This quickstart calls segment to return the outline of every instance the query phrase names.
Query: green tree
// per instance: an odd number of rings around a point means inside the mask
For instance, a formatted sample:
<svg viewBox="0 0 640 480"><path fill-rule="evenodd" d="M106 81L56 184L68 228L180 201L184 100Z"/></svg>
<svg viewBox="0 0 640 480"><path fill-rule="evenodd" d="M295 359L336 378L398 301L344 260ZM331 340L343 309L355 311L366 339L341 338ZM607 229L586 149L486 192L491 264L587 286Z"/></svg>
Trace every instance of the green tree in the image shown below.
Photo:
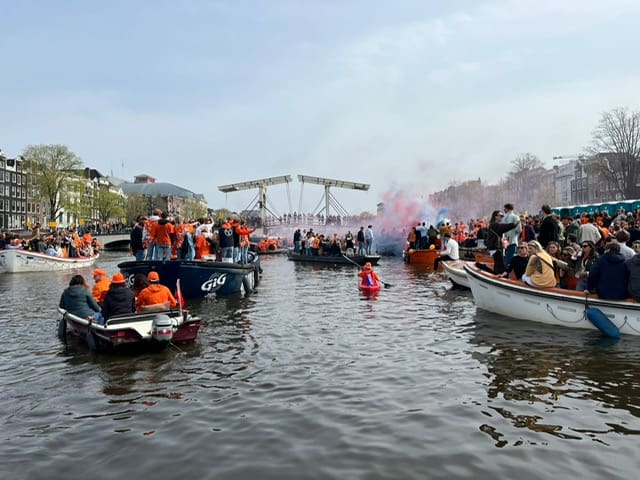
<svg viewBox="0 0 640 480"><path fill-rule="evenodd" d="M125 214L127 223L130 225L134 223L139 215L146 214L148 213L148 206L149 202L148 198L136 193L135 193L128 196L126 200Z"/></svg>
<svg viewBox="0 0 640 480"><path fill-rule="evenodd" d="M640 190L638 186L640 179L640 112L636 111L632 112L625 108L617 108L603 114L593 133L592 145L587 149L593 156L588 163L587 172L598 175L612 186L616 193L620 194L624 200L640 197Z"/></svg>
<svg viewBox="0 0 640 480"><path fill-rule="evenodd" d="M110 191L106 188L100 188L95 192L94 199L94 207L98 214L99 219L104 223L108 222L110 220L119 220L125 215L124 198L116 193Z"/></svg>
<svg viewBox="0 0 640 480"><path fill-rule="evenodd" d="M184 204L182 210L182 217L187 220L190 219L196 219L208 216L207 215L207 207L203 205L195 199L188 198L184 200Z"/></svg>
<svg viewBox="0 0 640 480"><path fill-rule="evenodd" d="M41 195L48 203L49 221L56 221L68 200L69 186L72 179L71 172L83 166L82 160L72 152L65 145L28 145L23 153L26 163L27 170L34 180Z"/></svg>

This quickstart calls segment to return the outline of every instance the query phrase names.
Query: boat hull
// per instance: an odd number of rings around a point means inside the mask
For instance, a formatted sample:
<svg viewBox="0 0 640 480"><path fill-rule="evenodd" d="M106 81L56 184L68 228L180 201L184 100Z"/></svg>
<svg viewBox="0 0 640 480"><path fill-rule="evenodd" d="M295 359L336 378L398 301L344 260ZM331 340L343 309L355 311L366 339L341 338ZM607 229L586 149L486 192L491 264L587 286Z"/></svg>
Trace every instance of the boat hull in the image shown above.
<svg viewBox="0 0 640 480"><path fill-rule="evenodd" d="M361 266L368 262L372 265L377 265L381 257L378 255L355 255L351 256L339 255L302 255L295 253L291 250L288 250L288 256L289 260L302 263L311 263L333 265L354 265L354 263Z"/></svg>
<svg viewBox="0 0 640 480"><path fill-rule="evenodd" d="M477 308L512 318L563 326L593 330L597 329L587 316L586 307L595 307L603 312L622 334L640 335L640 303L629 300L617 301L600 299L593 295L585 296L583 292L553 288L534 288L516 280L502 279L481 271L468 262L464 266Z"/></svg>
<svg viewBox="0 0 640 480"><path fill-rule="evenodd" d="M98 254L90 258L80 257L75 258L57 257L40 253L17 249L0 250L0 267L8 273L47 272L76 269L92 266L99 258Z"/></svg>
<svg viewBox="0 0 640 480"><path fill-rule="evenodd" d="M470 284L466 273L464 269L464 261L458 260L453 261L449 261L441 262L444 271L447 276L454 286L463 288L470 289Z"/></svg>
<svg viewBox="0 0 640 480"><path fill-rule="evenodd" d="M372 285L368 285L361 283L358 284L358 287L363 293L370 294L378 292L381 288L381 285L379 281L377 281Z"/></svg>
<svg viewBox="0 0 640 480"><path fill-rule="evenodd" d="M167 261L131 261L120 263L118 267L127 280L128 285L132 285L134 276L140 273L146 275L152 271L157 271L160 277L160 282L174 291L176 287L177 280L180 280L182 295L187 299L201 298L210 294L229 295L243 292L250 293L255 289L259 282L260 265L257 255L252 263L245 265L223 262L194 260L190 261L175 260Z"/></svg>
<svg viewBox="0 0 640 480"><path fill-rule="evenodd" d="M63 315L58 326L58 334L62 340L68 335L75 336L86 342L91 350L110 352L138 349L149 350L161 350L165 348L171 343L175 344L193 342L197 337L201 322L200 318L192 316L185 310L181 311L176 309L164 311L135 313L116 316L108 320L105 326L95 322L79 317L68 312L63 309L58 310ZM170 321L171 338L159 340L152 335L154 320L159 315L166 316Z"/></svg>

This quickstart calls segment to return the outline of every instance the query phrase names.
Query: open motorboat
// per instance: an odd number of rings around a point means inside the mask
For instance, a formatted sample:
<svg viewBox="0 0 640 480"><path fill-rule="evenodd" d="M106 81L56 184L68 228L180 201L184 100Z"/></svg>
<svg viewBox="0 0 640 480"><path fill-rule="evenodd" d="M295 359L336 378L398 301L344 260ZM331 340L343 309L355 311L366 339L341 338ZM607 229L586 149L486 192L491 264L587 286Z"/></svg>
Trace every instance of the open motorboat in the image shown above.
<svg viewBox="0 0 640 480"><path fill-rule="evenodd" d="M47 272L82 268L92 266L99 257L99 253L89 257L59 257L43 253L20 249L7 249L5 250L0 250L0 268L8 273L39 272Z"/></svg>
<svg viewBox="0 0 640 480"><path fill-rule="evenodd" d="M450 261L445 261L441 262L441 264L445 273L454 286L470 289L470 285L464 267L465 261L461 260L452 260Z"/></svg>
<svg viewBox="0 0 640 480"><path fill-rule="evenodd" d="M465 262L463 266L477 307L490 312L514 318L570 327L589 329L599 329L605 333L601 322L611 323L613 327L623 334L640 335L640 304L631 299L625 300L609 300L601 299L596 295L573 290L554 288L535 288L517 280L506 279L480 270L471 262ZM597 322L591 314L594 310L601 317Z"/></svg>
<svg viewBox="0 0 640 480"><path fill-rule="evenodd" d="M177 344L194 341L197 336L201 321L199 317L194 317L187 310L163 308L168 306L168 302L157 309L115 316L108 319L104 326L90 319L78 317L61 308L57 309L62 316L58 324L58 336L64 340L67 334L79 337L85 341L91 350L104 351L114 351L135 348L158 350L165 348L171 343Z"/></svg>

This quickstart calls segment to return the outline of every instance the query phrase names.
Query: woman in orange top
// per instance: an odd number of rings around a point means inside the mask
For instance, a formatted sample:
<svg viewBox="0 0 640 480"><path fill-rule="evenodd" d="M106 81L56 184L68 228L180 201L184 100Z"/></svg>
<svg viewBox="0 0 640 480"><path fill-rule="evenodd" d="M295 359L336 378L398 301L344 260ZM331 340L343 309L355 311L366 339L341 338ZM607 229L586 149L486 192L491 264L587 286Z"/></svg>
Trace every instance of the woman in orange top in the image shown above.
<svg viewBox="0 0 640 480"><path fill-rule="evenodd" d="M240 256L240 264L248 264L248 252L250 243L249 236L254 230L247 227L245 222L243 219L240 224L234 228L236 232L239 236Z"/></svg>
<svg viewBox="0 0 640 480"><path fill-rule="evenodd" d="M147 278L150 283L148 287L142 290L136 299L136 307L137 311L142 311L144 306L162 304L168 302L170 308L176 307L177 301L169 289L165 286L159 283L159 274L155 271L153 271L148 274Z"/></svg>
<svg viewBox="0 0 640 480"><path fill-rule="evenodd" d="M205 256L211 254L209 241L207 241L208 229L207 227L202 227L201 234L196 237L195 242L195 259L201 259Z"/></svg>

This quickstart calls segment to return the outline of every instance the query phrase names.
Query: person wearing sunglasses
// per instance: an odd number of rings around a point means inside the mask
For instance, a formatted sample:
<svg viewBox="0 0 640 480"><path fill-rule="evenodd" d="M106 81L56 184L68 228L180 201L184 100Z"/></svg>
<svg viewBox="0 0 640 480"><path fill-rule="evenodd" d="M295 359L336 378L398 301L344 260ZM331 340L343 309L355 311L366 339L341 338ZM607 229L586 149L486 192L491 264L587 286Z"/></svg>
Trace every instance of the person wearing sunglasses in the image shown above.
<svg viewBox="0 0 640 480"><path fill-rule="evenodd" d="M590 240L581 241L580 247L581 251L578 253L576 266L575 275L578 280L576 290L583 291L587 289L589 272L594 263L598 257L594 242Z"/></svg>
<svg viewBox="0 0 640 480"><path fill-rule="evenodd" d="M501 223L504 216L503 212L499 210L495 210L492 214L489 226L488 227L485 242L486 247L494 261L493 273L500 276L505 270L503 250L502 239L502 235L520 225L518 221L510 223Z"/></svg>
<svg viewBox="0 0 640 480"><path fill-rule="evenodd" d="M511 260L507 266L505 272L501 275L505 278L508 278L512 271L517 280L521 280L522 276L525 272L529 259L529 251L528 246L526 242L520 242L517 248L517 254Z"/></svg>

